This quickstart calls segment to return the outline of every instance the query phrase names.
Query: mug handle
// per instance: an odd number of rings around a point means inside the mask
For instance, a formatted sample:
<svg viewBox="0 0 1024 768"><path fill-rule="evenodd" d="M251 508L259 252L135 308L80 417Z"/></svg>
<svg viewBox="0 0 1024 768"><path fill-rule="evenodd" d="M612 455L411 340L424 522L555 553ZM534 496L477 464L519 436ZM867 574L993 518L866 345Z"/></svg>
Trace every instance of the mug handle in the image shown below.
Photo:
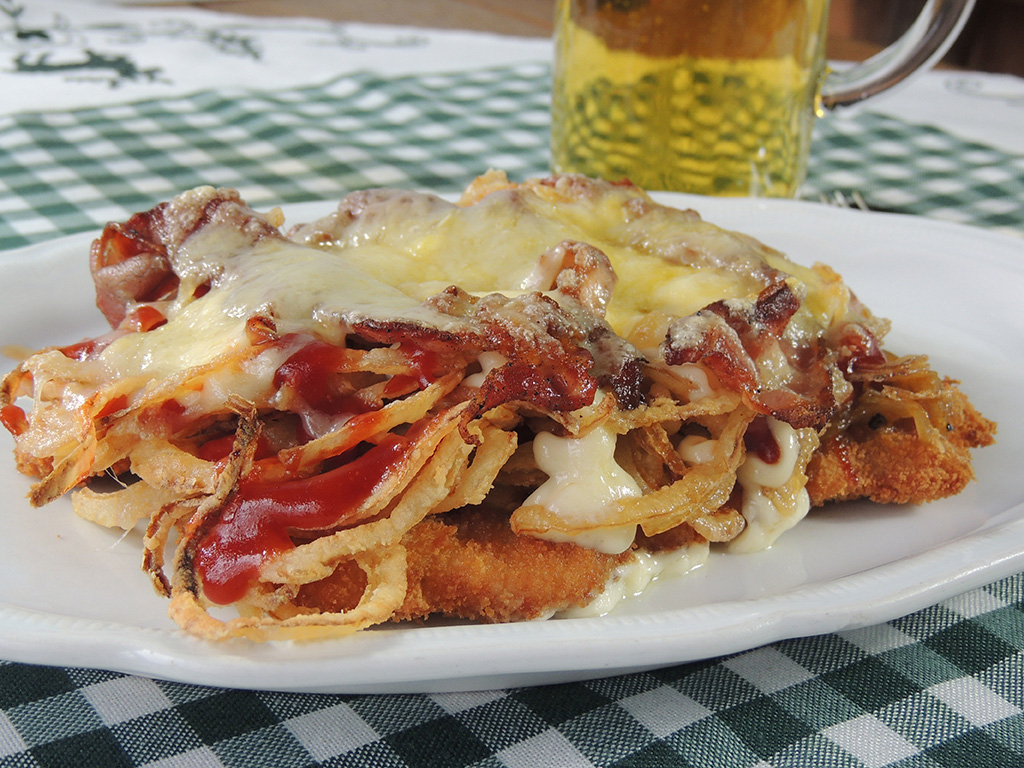
<svg viewBox="0 0 1024 768"><path fill-rule="evenodd" d="M961 31L976 0L928 0L915 22L899 39L883 50L865 61L843 70L830 72L825 79L821 90L820 105L827 109L850 105L871 97L896 85L915 72L927 70L944 55Z"/></svg>

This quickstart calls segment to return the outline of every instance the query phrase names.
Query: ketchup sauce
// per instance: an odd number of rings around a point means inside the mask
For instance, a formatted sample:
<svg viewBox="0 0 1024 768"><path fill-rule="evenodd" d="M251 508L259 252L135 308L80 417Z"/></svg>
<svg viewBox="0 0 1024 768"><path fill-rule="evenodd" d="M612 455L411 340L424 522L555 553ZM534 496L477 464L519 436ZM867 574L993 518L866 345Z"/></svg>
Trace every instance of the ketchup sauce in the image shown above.
<svg viewBox="0 0 1024 768"><path fill-rule="evenodd" d="M344 348L318 341L312 341L293 353L275 372L273 383L276 388L288 387L311 409L327 415L358 415L374 409L374 405L354 395L338 393L332 386L331 375L345 369L347 352Z"/></svg>
<svg viewBox="0 0 1024 768"><path fill-rule="evenodd" d="M98 337L87 339L59 348L60 352L66 357L80 362L94 358L99 354L116 339L126 333L135 332L146 332L166 324L166 317L157 309L149 305L140 305L124 318L119 326L111 332Z"/></svg>
<svg viewBox="0 0 1024 768"><path fill-rule="evenodd" d="M194 563L203 583L204 593L214 603L229 604L242 598L257 577L260 566L274 556L295 547L289 534L293 530L321 530L342 527L349 522L364 503L383 487L402 464L413 443L410 439L399 435L391 435L357 458L339 467L309 478L273 483L244 479L222 508L219 519L200 542Z"/></svg>
<svg viewBox="0 0 1024 768"><path fill-rule="evenodd" d="M89 339L59 348L59 351L66 357L80 362L92 358L108 346L113 339L113 333L108 335L92 339Z"/></svg>
<svg viewBox="0 0 1024 768"><path fill-rule="evenodd" d="M415 379L421 388L425 388L435 381L439 358L438 354L432 351L415 348L406 344L401 344L398 349L407 355L414 375L410 377ZM396 376L395 378L401 379L406 377Z"/></svg>
<svg viewBox="0 0 1024 768"><path fill-rule="evenodd" d="M0 423L15 437L21 435L27 430L29 425L27 417L23 409L15 405L11 404L0 407Z"/></svg>
<svg viewBox="0 0 1024 768"><path fill-rule="evenodd" d="M781 448L771 431L767 417L757 417L749 424L744 436L744 444L748 453L755 455L763 462L770 465L776 464L781 458Z"/></svg>
<svg viewBox="0 0 1024 768"><path fill-rule="evenodd" d="M274 374L273 386L294 392L298 408L333 416L349 416L345 426L351 433L353 449L335 458L345 463L304 479L269 478L257 467L241 481L222 507L218 519L198 544L194 567L202 580L205 595L214 603L229 604L242 598L258 577L260 567L271 558L294 547L292 532L338 529L357 522L365 502L381 491L404 463L420 431L414 426L404 435L391 434L361 454L356 446L380 430L378 404L338 390L334 376L349 369L348 349L317 340L311 340L290 355ZM393 377L385 389L398 394L432 383L439 360L434 353L402 348L411 361L409 375ZM215 459L231 449L231 436L203 445L201 457ZM262 341L272 341L275 329L256 322L250 330Z"/></svg>
<svg viewBox="0 0 1024 768"><path fill-rule="evenodd" d="M151 305L144 304L137 307L125 318L120 327L126 329L137 332L146 332L162 325L166 324L167 320L163 313Z"/></svg>

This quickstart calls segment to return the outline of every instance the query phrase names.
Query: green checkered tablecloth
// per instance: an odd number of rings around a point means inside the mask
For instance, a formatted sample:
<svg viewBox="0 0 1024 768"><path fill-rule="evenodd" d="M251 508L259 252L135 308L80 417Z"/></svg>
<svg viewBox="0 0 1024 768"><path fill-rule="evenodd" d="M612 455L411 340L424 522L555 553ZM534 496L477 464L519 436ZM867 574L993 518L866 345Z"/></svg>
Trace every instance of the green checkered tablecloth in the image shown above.
<svg viewBox="0 0 1024 768"><path fill-rule="evenodd" d="M236 187L253 206L335 198L350 190L377 185L412 185L452 193L489 167L501 168L518 178L548 172L549 70L545 65L525 65L474 72L386 79L366 73L345 77L327 85L277 92L250 90L203 92L184 97L64 112L22 114L0 119L0 248L9 248L100 226L201 183ZM904 123L882 115L864 112L848 117L840 113L820 122L803 196L813 198L836 189L861 191L870 207L1024 232L1024 158L956 138L934 128Z"/></svg>
<svg viewBox="0 0 1024 768"><path fill-rule="evenodd" d="M0 766L155 767L246 766L581 766L804 766L964 768L1024 765L1024 576L1017 575L881 626L779 643L735 655L643 673L557 686L431 695L307 695L214 689L97 671L0 663ZM98 227L199 183L237 187L254 206L333 198L355 188L377 185L415 186L453 192L490 166L520 178L547 171L548 68L537 64L459 74L390 78L358 73L325 85L281 92L241 89L65 112L26 113L0 118L0 248L11 248ZM870 206L1024 233L1024 158L958 139L942 131L867 112L833 115L819 124L805 196L812 198L835 189L861 192Z"/></svg>

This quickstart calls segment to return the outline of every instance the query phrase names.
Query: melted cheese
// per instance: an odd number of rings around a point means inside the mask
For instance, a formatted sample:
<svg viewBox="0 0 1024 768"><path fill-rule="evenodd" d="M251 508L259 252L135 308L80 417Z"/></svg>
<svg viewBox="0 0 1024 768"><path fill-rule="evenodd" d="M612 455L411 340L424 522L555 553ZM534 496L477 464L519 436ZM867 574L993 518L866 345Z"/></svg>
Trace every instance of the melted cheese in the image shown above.
<svg viewBox="0 0 1024 768"><path fill-rule="evenodd" d="M689 398L692 403L715 395L715 389L709 378L708 371L703 366L691 363L669 366L673 374L689 383L692 388L689 394Z"/></svg>
<svg viewBox="0 0 1024 768"><path fill-rule="evenodd" d="M798 267L750 238L721 230L689 213L642 205L638 191L615 189L573 200L543 187L494 191L472 206L459 207L433 196L414 193L366 193L364 209L354 218L335 215L336 239L326 246L312 236L307 242L266 239L251 244L233 227L204 226L173 255L173 265L183 284L178 296L191 297L195 288L209 281L214 287L200 298L181 298L169 309L167 324L143 334L128 334L112 342L99 356L110 376L165 379L246 351L245 321L259 313L272 318L281 334L306 331L339 342L350 324L361 319L410 320L440 328L460 322L422 305L422 298L452 284L474 293L521 291L529 283L540 255L568 239L588 242L606 253L619 280L606 307L609 322L620 335L628 335L637 321L653 312L685 316L716 300L748 300L762 289L765 263L790 274L806 300L797 315L803 323L828 323L850 300L840 280L829 272ZM643 493L634 479L614 461L615 435L602 427L576 439L540 433L533 443L536 462L550 476L525 503L542 505L565 521L568 528L588 528L579 535L551 532L545 538L571 541L606 552L623 552L632 544L636 526L614 524L615 501ZM765 499L762 488L779 488L795 470L790 435L775 425L785 458L770 468L751 456L740 470L748 526L743 541L765 545L802 515L798 498L781 510ZM187 406L198 410L231 390L258 401L258 388L270 381L281 360L256 357L232 366L222 366ZM699 366L682 366L675 372L692 383L694 400L712 393L712 385ZM680 452L689 462L704 462L712 445L681 444ZM501 359L481 358L482 374L466 382L476 385Z"/></svg>
<svg viewBox="0 0 1024 768"><path fill-rule="evenodd" d="M806 489L801 488L780 502L778 498L770 498L761 487L744 488L744 499L741 512L748 523L742 533L727 545L728 551L736 553L746 553L757 552L768 548L785 532L802 520L810 510L810 500Z"/></svg>
<svg viewBox="0 0 1024 768"><path fill-rule="evenodd" d="M274 319L280 334L308 331L326 339L340 341L348 323L367 318L386 320L409 319L442 328L457 321L424 307L419 301L373 277L339 256L284 240L267 239L252 245L238 243L238 234L226 227L208 227L189 240L177 256L176 267L185 277L183 281L197 285L210 278L215 287L200 298L172 306L167 323L144 334L128 334L112 342L100 355L112 377L145 376L166 378L224 356L230 356L249 346L245 334L246 321L255 314L265 314ZM190 296L191 290L181 290L181 295Z"/></svg>
<svg viewBox="0 0 1024 768"><path fill-rule="evenodd" d="M714 459L718 441L697 435L688 435L681 440L676 449L681 458L689 465L707 464Z"/></svg>
<svg viewBox="0 0 1024 768"><path fill-rule="evenodd" d="M616 332L627 337L638 321L653 312L685 317L714 301L752 301L763 288L765 269L780 269L802 301L789 333L814 335L848 310L850 296L838 276L825 269L801 267L750 237L720 229L693 214L649 205L640 192L626 188L602 188L600 194L574 197L547 185L494 190L472 205L459 207L431 195L383 192L359 198L356 219L336 219L327 229L338 234L329 249L410 296L421 298L452 283L474 293L498 292L513 294L528 286L542 255L569 239L595 245L607 255L618 279L607 306L607 319ZM537 462L551 477L526 502L543 505L563 519L599 526L602 511L616 496L639 494L634 481L611 459L614 443L599 431L584 439L564 439L544 434L533 443ZM782 460L771 467L751 456L741 470L748 523L743 546L767 547L783 529L806 514L801 498L779 509L761 493L763 488L779 488L792 477L800 445L780 421L772 428L783 451ZM547 538L572 541L604 551L622 551L632 537L633 526L598 529L578 537L552 532ZM688 364L674 372L692 385L692 400L712 395L713 387L702 367ZM680 453L690 464L707 461L715 444L692 439L679 446ZM770 382L786 373L783 356L764 355L762 375Z"/></svg>
<svg viewBox="0 0 1024 768"><path fill-rule="evenodd" d="M631 203L640 200L638 191L616 187L599 195L570 199L546 187L496 190L471 206L459 207L431 195L411 193L382 193L366 202L366 212L351 222L334 217L323 225L337 237L327 246L380 280L420 298L454 283L469 292L516 291L525 288L541 254L568 239L589 243L606 253L619 279L607 308L607 320L620 335L627 336L637 321L654 311L683 317L715 301L754 297L765 286L758 275L766 263L794 277L793 284L804 286L811 298L799 312L798 324L825 325L848 308L849 294L837 277L823 271L801 267L749 237L723 230L691 213L656 207L639 216ZM323 237L308 235L311 242L321 243Z"/></svg>
<svg viewBox="0 0 1024 768"><path fill-rule="evenodd" d="M478 360L481 370L477 373L467 376L463 382L468 386L478 388L482 386L488 374L495 369L500 367L509 361L502 353L495 351L485 351L478 356Z"/></svg>

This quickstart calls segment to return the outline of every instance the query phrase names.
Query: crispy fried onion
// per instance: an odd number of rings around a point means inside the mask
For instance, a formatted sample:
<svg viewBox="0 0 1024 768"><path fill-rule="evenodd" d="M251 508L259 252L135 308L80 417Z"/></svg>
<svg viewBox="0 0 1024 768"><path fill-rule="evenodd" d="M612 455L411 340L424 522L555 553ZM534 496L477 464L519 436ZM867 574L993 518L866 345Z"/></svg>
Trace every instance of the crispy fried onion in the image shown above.
<svg viewBox="0 0 1024 768"><path fill-rule="evenodd" d="M832 436L840 429L865 427L874 431L887 426L907 425L922 441L935 445L941 444L950 439L952 426L963 422L963 401L955 395L952 380L941 377L930 367L925 356L896 356L881 352L873 364L859 363L849 376L858 388L858 396L853 407L841 422L830 426L826 434Z"/></svg>
<svg viewBox="0 0 1024 768"><path fill-rule="evenodd" d="M555 386L537 396L500 367L490 371L476 390L463 384L474 360L445 335L417 328L414 345L395 328L359 328L363 343L390 341L389 347L340 348L330 355L333 390L367 407L323 434L305 440L285 439L267 397L260 404L234 397L201 428L187 421L184 429L153 414L173 413L197 379L214 374L206 368L140 389L107 416L93 418L89 452L116 455L137 481L107 494L83 487L74 496L78 514L101 524L126 528L147 517L143 564L157 590L171 598L171 616L188 631L212 639L240 636L256 639L320 637L351 632L389 619L405 598L403 535L428 515L484 501L515 452L525 417L566 434L583 434L604 424L616 430L631 457L622 461L649 491L650 501L636 500L615 513L618 520L639 523L650 536L685 523L715 541L738 532L724 507L742 446L740 427L751 415L732 392L690 403L687 388L668 376L676 388L631 411L617 408L612 393L568 412ZM545 333L551 337L541 349L553 360L561 354L555 335L563 330L546 313L529 336L510 327L529 301L477 299L451 292L446 298L466 302L457 310L487 319L487 333L476 338L511 353ZM306 409L338 403L305 380L287 374L312 342L282 338L221 359L219 365L235 365L283 344L275 400L278 407ZM321 613L298 606L293 599L301 585L320 580L351 561L366 575L363 597L353 609L338 613ZM692 471L681 464L669 446L687 422L720 436L716 461ZM425 370L423 354L432 350L454 356L456 371ZM524 533L541 530L528 506L513 515L513 527ZM569 324L556 304L544 298L543 311ZM239 615L220 617L215 606L231 603ZM644 467L659 462L670 468L659 476ZM166 550L173 546L171 573L165 575ZM323 511L308 510L310 499L325 501ZM227 452L208 451L230 436ZM588 375L581 361L578 376Z"/></svg>
<svg viewBox="0 0 1024 768"><path fill-rule="evenodd" d="M403 536L427 515L484 501L517 446L524 417L569 435L583 433L609 417L617 403L640 405L643 361L635 349L612 333L601 317L613 276L602 253L580 246L549 267L542 292L476 297L452 287L426 304L442 318L437 324L356 315L346 320L340 343L301 333L279 334L271 305L249 319L242 339L208 361L159 378L125 376L110 382L100 356L109 340L36 354L4 380L5 423L15 424L20 466L40 478L30 498L41 505L71 490L76 513L98 524L127 529L146 519L142 562L157 591L171 598L171 615L186 629L204 636L304 637L315 626L319 634L348 632L388 619L405 596ZM107 229L94 247L92 263L99 303L119 334L144 333L160 324L127 322L146 306L161 313L173 302L201 301L219 277L193 261L188 276L176 275L177 253L206 227L224 225L242 236L237 245L280 236L267 220L254 215L233 195L214 190L202 190ZM351 560L367 575L364 597L351 612L323 615L297 609L292 599L301 585L324 577ZM127 479L112 492L85 484L104 473ZM240 616L222 619L211 608L231 603ZM31 420L14 403L21 397L35 401ZM482 354L496 355L500 364L484 367ZM479 364L479 382L468 384Z"/></svg>
<svg viewBox="0 0 1024 768"><path fill-rule="evenodd" d="M134 454L142 470L163 472L168 478L176 477L174 466L181 470L182 454L159 451L164 470L153 470L154 461L144 457L154 449L147 438L165 442L174 436L174 416L185 409L181 403L223 372L245 371L245 364L258 356L263 349L252 347L228 352L205 364L158 381L142 377L122 377L108 383L99 364L71 359L57 350L45 351L24 362L19 370L24 390L28 381L34 406L27 428L19 435L16 450L20 465L31 465L39 471L25 472L43 478L32 487L29 498L38 507L64 495L92 477L105 473L119 474L128 468ZM190 461L189 478L195 472L210 472L199 464ZM190 480L209 486L210 478ZM214 419L217 414L206 414L203 418ZM227 404L218 404L217 408L227 410Z"/></svg>
<svg viewBox="0 0 1024 768"><path fill-rule="evenodd" d="M838 365L856 393L851 408L830 424L825 436L832 439L839 431L864 428L874 431L891 425L910 429L924 442L939 445L951 438L952 425L963 423L963 400L955 394L952 381L941 377L930 367L927 357L922 355L897 356L881 348L877 331L860 322L849 322L834 329L830 343L837 351ZM981 437L981 444L986 444L989 437Z"/></svg>
<svg viewBox="0 0 1024 768"><path fill-rule="evenodd" d="M240 434L224 484L226 490L209 497L188 522L176 554L171 589L171 616L188 631L214 640L238 635L258 639L301 639L313 631L318 636L347 634L388 619L405 598L405 554L398 539L447 496L468 446L457 436L460 406L434 417L407 449L401 461L390 466L381 484L350 513L346 528L293 547L278 540L271 545L279 547L277 555L261 563L240 562L242 575L251 570L255 578L234 601L242 616L224 621L209 614L205 592L215 576L211 569L224 567L217 557L236 546L252 543L251 554L261 554L267 538L252 539L268 532L264 527L273 522L245 517L246 503L260 498L258 487L237 484L252 459L255 441ZM331 573L341 560L353 560L367 576L366 590L355 609L337 613L303 612L288 603L298 585L321 578ZM224 503L233 503L233 517L224 517ZM206 580L197 578L206 560ZM238 572L228 574L228 579L238 579Z"/></svg>
<svg viewBox="0 0 1024 768"><path fill-rule="evenodd" d="M316 626L318 634L344 634L387 619L405 597L403 566L402 537L427 515L482 502L517 445L518 403L512 399L493 407L471 396L449 405L459 394L460 377L451 373L415 393L350 420L327 435L281 450L271 458L257 459L261 435L261 418L253 405L235 404L240 414L231 452L211 494L165 505L150 521L145 542L145 565L159 591L171 596L171 616L190 631L214 639L235 636L259 638L305 637ZM324 578L346 561L354 561L368 577L363 598L350 612L321 614L297 608L292 600L299 586ZM578 431L608 417L614 397L568 414L548 409L538 401L530 403L529 412ZM171 578L163 576L164 550L175 531L180 534ZM211 604L233 604L242 615L222 621L208 610Z"/></svg>
<svg viewBox="0 0 1024 768"><path fill-rule="evenodd" d="M533 504L520 506L511 516L512 527L517 533L535 535L556 532L570 536L598 530L608 530L629 525L638 525L646 536L654 536L685 524L705 524L708 529L736 528L732 523L724 527L713 522L716 515L726 515L722 508L728 501L736 481L736 471L744 457L743 434L754 414L727 394L718 402L673 406L659 402L647 420L634 420L634 427L620 440L616 458L631 475L642 482L643 494L617 499L601 512L599 525L583 520L568 521L545 506ZM672 409L676 418L703 422L714 440L713 455L706 462L690 467L683 463L658 417Z"/></svg>
<svg viewBox="0 0 1024 768"><path fill-rule="evenodd" d="M921 428L942 424L925 367L880 355L872 329L852 322L819 339L801 336L800 298L776 270L749 263L734 243L718 258L717 235L705 229L688 245L665 235L647 245L665 258L699 266L711 262L767 285L755 299L714 302L690 317L649 316L633 333L650 358L612 331L603 316L617 278L606 255L591 245L567 239L542 253L521 294L476 296L453 285L406 313L343 305L308 324L267 301L230 327L229 342L198 365L167 366L168 373L111 375L103 351L121 337L176 323L180 311L222 306L199 303L239 277L230 271L267 239L282 238L275 217L255 215L233 192L203 188L105 230L91 254L98 304L114 328L110 336L35 354L6 377L0 389L0 418L15 438L19 470L38 478L29 499L40 505L71 491L76 514L105 526L127 530L144 524L143 568L183 629L204 638L301 639L348 634L400 615L409 590L408 534L428 517L479 505L507 519L514 533L562 542L625 529L627 546L673 547L688 542L733 542L744 530L741 492L748 426L768 414L814 436L847 403L854 388L876 417L912 419ZM594 510L566 516L533 499L556 472L537 458L542 443L571 440L576 448L595 435L620 487ZM302 230L301 238L358 237L363 216L425 207L432 222L447 216L453 206L433 198L377 192L353 197L335 215L337 226ZM344 610L317 610L296 599L303 585L358 573L360 596ZM778 507L802 488L813 439L804 439L789 482L778 486ZM540 187L554 198L596 195L601 188L574 176ZM639 192L628 205L629 223L660 214ZM211 233L227 259L206 261L195 240Z"/></svg>

